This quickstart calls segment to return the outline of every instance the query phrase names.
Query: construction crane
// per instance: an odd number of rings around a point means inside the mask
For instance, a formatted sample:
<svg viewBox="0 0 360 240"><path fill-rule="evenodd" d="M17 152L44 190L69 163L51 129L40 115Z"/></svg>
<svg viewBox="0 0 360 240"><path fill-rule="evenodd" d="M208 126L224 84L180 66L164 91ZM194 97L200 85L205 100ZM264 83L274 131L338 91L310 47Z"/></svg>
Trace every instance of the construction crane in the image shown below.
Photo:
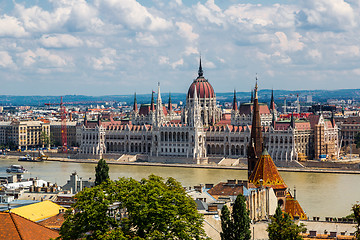
<svg viewBox="0 0 360 240"><path fill-rule="evenodd" d="M63 102L63 98L61 95L61 99L60 103L45 103L46 106L56 105L60 105L61 121L61 137L62 143L61 141L62 147L62 152L67 153L68 148L67 141L67 135L66 118L66 109Z"/></svg>

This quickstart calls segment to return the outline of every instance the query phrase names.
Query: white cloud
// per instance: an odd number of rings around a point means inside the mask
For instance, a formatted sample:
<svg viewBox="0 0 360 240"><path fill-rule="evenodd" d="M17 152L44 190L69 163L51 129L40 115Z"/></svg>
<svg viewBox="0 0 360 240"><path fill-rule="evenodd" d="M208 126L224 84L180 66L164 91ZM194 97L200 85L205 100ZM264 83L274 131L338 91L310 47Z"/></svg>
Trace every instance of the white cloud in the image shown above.
<svg viewBox="0 0 360 240"><path fill-rule="evenodd" d="M117 58L117 54L115 49L114 49L111 48L101 49L102 57L98 58L94 57L91 58L93 68L96 70L115 69L115 59Z"/></svg>
<svg viewBox="0 0 360 240"><path fill-rule="evenodd" d="M196 50L198 49L190 46L187 46L185 49L184 53L187 57L188 56L192 54L197 54L198 56L199 52L200 51Z"/></svg>
<svg viewBox="0 0 360 240"><path fill-rule="evenodd" d="M18 54L20 58L22 58L24 66L29 67L33 65L38 64L43 68L47 67L54 68L59 68L64 67L70 64L71 60L72 59L67 59L58 55L55 54L43 48L37 48L35 51L29 50L25 52Z"/></svg>
<svg viewBox="0 0 360 240"><path fill-rule="evenodd" d="M191 42L197 39L198 39L199 35L195 33L193 33L193 27L189 24L185 22L176 22L176 25L179 29L179 35L184 38Z"/></svg>
<svg viewBox="0 0 360 240"><path fill-rule="evenodd" d="M278 47L284 51L298 51L303 49L304 45L305 44L301 42L300 39L302 36L298 33L293 33L293 39L289 40L287 36L284 32L276 32L275 34L277 37L279 41L279 43L274 47Z"/></svg>
<svg viewBox="0 0 360 240"><path fill-rule="evenodd" d="M83 41L80 39L71 35L67 34L56 34L50 35L46 34L41 37L40 42L44 47L53 48L75 47L78 47L83 45Z"/></svg>
<svg viewBox="0 0 360 240"><path fill-rule="evenodd" d="M25 30L24 28L18 19L14 17L6 15L2 16L4 17L0 17L0 36L21 37L26 36L28 35Z"/></svg>
<svg viewBox="0 0 360 240"><path fill-rule="evenodd" d="M156 39L153 35L149 33L144 33L140 32L136 34L136 41L142 45L147 46L156 46L158 45L158 41Z"/></svg>
<svg viewBox="0 0 360 240"><path fill-rule="evenodd" d="M175 68L184 64L184 60L182 58L177 61L172 63L171 65L174 70Z"/></svg>
<svg viewBox="0 0 360 240"><path fill-rule="evenodd" d="M44 10L37 6L33 6L29 8L25 8L22 4L15 4L15 12L18 17L23 23L26 30L32 32L44 32L53 31L60 28L68 19L71 11L71 9L65 8L58 8L52 13Z"/></svg>
<svg viewBox="0 0 360 240"><path fill-rule="evenodd" d="M213 62L209 61L205 61L203 64L205 68L207 68L211 69L216 68L216 66Z"/></svg>
<svg viewBox="0 0 360 240"><path fill-rule="evenodd" d="M215 8L213 1L209 0L208 1L205 5L204 5L199 2L198 3L196 6L196 8L195 12L196 16L200 21L205 22L207 21L211 23L215 24L219 26L224 25L226 21L225 20L222 12L218 11L220 9L216 7Z"/></svg>
<svg viewBox="0 0 360 240"><path fill-rule="evenodd" d="M358 46L354 45L349 45L351 46L336 46L336 48L335 53L339 55L344 55L348 57L353 56L357 57L358 55L359 57L360 50Z"/></svg>
<svg viewBox="0 0 360 240"><path fill-rule="evenodd" d="M165 56L159 56L159 64L169 64L169 58Z"/></svg>
<svg viewBox="0 0 360 240"><path fill-rule="evenodd" d="M312 49L308 51L308 55L313 59L321 59L322 57L322 55L320 51L316 49Z"/></svg>
<svg viewBox="0 0 360 240"><path fill-rule="evenodd" d="M307 1L302 1L304 6L302 10L297 14L297 19L300 26L307 27L314 27L327 29L332 30L342 30L351 28L355 26L356 24L354 11L351 5L343 0L319 0L315 1L311 0L305 0Z"/></svg>
<svg viewBox="0 0 360 240"><path fill-rule="evenodd" d="M172 26L171 22L159 16L150 13L147 8L143 6L135 0L101 0L103 1L97 0L95 4L99 7L104 8L103 12L110 14L109 18L115 19L116 20L132 29L144 29L152 31L164 30L168 29Z"/></svg>
<svg viewBox="0 0 360 240"><path fill-rule="evenodd" d="M14 63L11 56L10 56L8 52L2 51L0 51L0 67L6 68L13 67L14 65Z"/></svg>

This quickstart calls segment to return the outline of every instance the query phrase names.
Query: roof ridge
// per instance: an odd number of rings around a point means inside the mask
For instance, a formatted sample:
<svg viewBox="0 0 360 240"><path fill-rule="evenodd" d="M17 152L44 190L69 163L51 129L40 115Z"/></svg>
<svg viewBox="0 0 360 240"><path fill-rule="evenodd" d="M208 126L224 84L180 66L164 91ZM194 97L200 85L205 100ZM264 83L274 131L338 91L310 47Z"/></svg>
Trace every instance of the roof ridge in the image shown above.
<svg viewBox="0 0 360 240"><path fill-rule="evenodd" d="M10 215L13 214L18 217L25 219L26 221L30 221L30 222L42 227L52 231L58 234L60 233L57 231L42 225L37 222L33 221L22 216L15 213L12 213L11 211ZM47 200L45 201L49 201L51 202L53 201ZM22 237L21 239L23 239Z"/></svg>
<svg viewBox="0 0 360 240"><path fill-rule="evenodd" d="M12 221L13 222L17 232L18 232L20 239L22 240L23 238L16 223L14 218L13 218L12 214L15 214L10 212L9 213L10 217Z"/></svg>

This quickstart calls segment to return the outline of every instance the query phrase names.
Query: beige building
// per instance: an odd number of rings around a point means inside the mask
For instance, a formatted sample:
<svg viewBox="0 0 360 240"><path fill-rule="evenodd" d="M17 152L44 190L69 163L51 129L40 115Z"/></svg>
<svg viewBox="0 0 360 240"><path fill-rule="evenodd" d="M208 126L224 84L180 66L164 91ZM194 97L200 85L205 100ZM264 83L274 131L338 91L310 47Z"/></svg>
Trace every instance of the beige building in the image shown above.
<svg viewBox="0 0 360 240"><path fill-rule="evenodd" d="M0 144L12 146L15 146L20 149L26 149L30 147L43 147L42 133L44 133L43 136L50 136L50 124L45 121L24 121L14 120L10 122L0 122Z"/></svg>

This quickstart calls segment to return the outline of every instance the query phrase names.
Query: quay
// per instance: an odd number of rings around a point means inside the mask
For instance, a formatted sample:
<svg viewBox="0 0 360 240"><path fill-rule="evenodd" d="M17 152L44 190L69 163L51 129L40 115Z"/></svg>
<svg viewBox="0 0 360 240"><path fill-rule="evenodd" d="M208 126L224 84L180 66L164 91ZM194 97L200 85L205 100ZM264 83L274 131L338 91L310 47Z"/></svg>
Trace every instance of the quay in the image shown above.
<svg viewBox="0 0 360 240"><path fill-rule="evenodd" d="M236 166L227 165L211 164L204 165L206 164L174 163L148 162L125 161L121 161L109 159L106 160L108 164L121 165L146 166L166 167L187 168L219 169L245 170L247 170L247 166L243 163ZM310 167L306 166L301 168L299 167L278 167L278 170L282 172L298 172L321 173L344 174L360 174L360 170L352 169L343 169L332 167L333 168L320 167L316 167L316 164L312 164ZM90 163L97 164L98 159L78 159L62 157L50 157L45 161L54 161L74 163ZM18 159L19 155L8 155L2 156L0 158L11 159ZM134 157L133 155L129 155L125 158L130 158ZM318 165L323 165L320 161ZM358 159L355 163L360 162Z"/></svg>

